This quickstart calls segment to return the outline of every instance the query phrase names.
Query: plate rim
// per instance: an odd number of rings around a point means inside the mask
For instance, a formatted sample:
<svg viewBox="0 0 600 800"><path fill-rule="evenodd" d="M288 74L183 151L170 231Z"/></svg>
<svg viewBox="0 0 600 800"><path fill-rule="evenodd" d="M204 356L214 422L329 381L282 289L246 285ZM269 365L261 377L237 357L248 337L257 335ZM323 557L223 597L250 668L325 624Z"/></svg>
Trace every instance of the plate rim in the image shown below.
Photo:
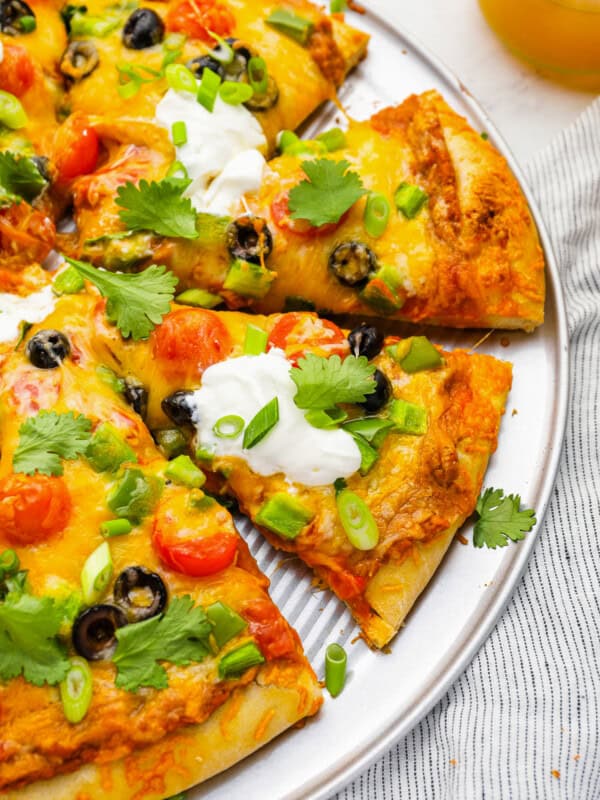
<svg viewBox="0 0 600 800"><path fill-rule="evenodd" d="M484 122L491 141L505 158L527 200L538 231L546 263L546 277L554 296L556 317L558 376L556 398L556 412L552 438L548 444L548 467L540 491L540 499L537 505L537 523L532 533L516 548L510 563L504 567L500 585L482 606L478 625L471 625L469 631L455 643L435 676L430 679L419 700L408 713L385 729L376 739L365 744L359 754L353 753L352 765L343 765L284 795L281 800L326 800L354 780L414 729L465 671L489 636L511 599L523 575L543 527L559 468L566 430L568 406L569 341L565 299L556 256L542 216L524 173L511 150L484 108L456 74L434 53L408 30L384 17L381 0L372 0L364 14L380 26L402 40L440 76L442 82L453 87L476 118Z"/></svg>

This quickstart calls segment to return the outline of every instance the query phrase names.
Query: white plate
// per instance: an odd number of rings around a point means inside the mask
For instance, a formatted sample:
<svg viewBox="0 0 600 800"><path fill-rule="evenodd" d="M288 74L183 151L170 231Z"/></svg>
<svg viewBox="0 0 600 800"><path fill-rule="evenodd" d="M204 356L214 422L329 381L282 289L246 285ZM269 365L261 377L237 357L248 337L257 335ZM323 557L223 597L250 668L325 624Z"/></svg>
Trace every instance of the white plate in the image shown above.
<svg viewBox="0 0 600 800"><path fill-rule="evenodd" d="M410 614L406 626L392 643L391 654L373 653L359 640L353 643L358 630L344 606L329 593L316 591L311 585L311 575L301 563L273 550L245 520L240 526L260 566L271 579L271 594L289 621L300 632L307 654L320 678L323 674L323 655L326 644L335 640L347 647L350 672L346 689L336 700L327 699L321 712L301 730L290 731L236 766L191 792L190 797L205 800L301 800L326 798L345 785L412 728L438 700L468 664L489 633L516 586L533 547L551 493L560 454L566 416L568 344L564 306L556 264L537 211L532 203L548 262L548 289L546 323L535 334L493 333L478 350L514 362L514 382L502 427L498 450L491 460L484 484L521 494L524 504L537 510L538 524L523 542L496 551L480 550L454 542L438 572ZM478 129L486 132L506 157L523 186L523 176L488 118L463 85L428 53L406 35L370 12L363 16L349 15L349 21L372 34L369 56L344 86L339 98L354 118L367 118L375 109L398 102L411 93L435 88ZM432 329L428 335L447 346L474 346L482 333ZM322 110L307 127L307 134L329 127L340 113L333 106ZM471 539L468 524L463 532Z"/></svg>

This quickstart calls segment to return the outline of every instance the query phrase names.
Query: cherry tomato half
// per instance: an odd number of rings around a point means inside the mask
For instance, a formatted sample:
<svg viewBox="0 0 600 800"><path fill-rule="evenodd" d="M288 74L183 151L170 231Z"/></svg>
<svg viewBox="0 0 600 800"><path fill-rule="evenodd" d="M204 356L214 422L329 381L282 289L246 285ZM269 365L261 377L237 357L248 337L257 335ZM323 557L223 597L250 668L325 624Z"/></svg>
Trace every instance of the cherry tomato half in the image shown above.
<svg viewBox="0 0 600 800"><path fill-rule="evenodd" d="M39 543L64 530L69 520L71 511L71 499L63 478L38 474L31 476L16 474L7 476L0 483L0 535L5 536L13 545L26 545Z"/></svg>
<svg viewBox="0 0 600 800"><path fill-rule="evenodd" d="M306 220L292 218L289 209L289 192L285 191L277 195L271 203L271 216L276 225L281 229L301 236L308 236L312 237L321 236L331 233L344 221L346 215L343 215L337 223L326 223L320 226L313 226Z"/></svg>
<svg viewBox="0 0 600 800"><path fill-rule="evenodd" d="M231 34L235 26L235 19L231 11L226 4L215 0L186 0L171 7L168 12L165 20L167 31L186 33L189 37L202 40L207 43L214 44L215 40L211 33L216 34L221 37L226 37Z"/></svg>
<svg viewBox="0 0 600 800"><path fill-rule="evenodd" d="M233 563L237 550L238 540L235 534L228 532L220 532L206 536L198 536L192 539L193 531L185 528L179 531L166 529L155 523L153 534L153 544L160 558L165 565L176 571L192 577L201 577L214 574L228 567Z"/></svg>
<svg viewBox="0 0 600 800"><path fill-rule="evenodd" d="M97 165L99 154L99 137L84 115L73 114L63 124L56 133L54 144L54 161L58 174L58 181L64 184L81 175L88 174L94 171Z"/></svg>
<svg viewBox="0 0 600 800"><path fill-rule="evenodd" d="M168 376L172 378L196 378L202 375L205 369L227 357L232 347L231 337L221 319L213 312L200 308L176 309L165 316L161 325L155 328L151 336L152 355L158 360Z"/></svg>
<svg viewBox="0 0 600 800"><path fill-rule="evenodd" d="M20 98L31 88L35 80L35 67L28 53L22 46L5 43L3 49L3 58L0 64L0 89Z"/></svg>
<svg viewBox="0 0 600 800"><path fill-rule="evenodd" d="M281 316L271 331L268 341L270 348L279 348L284 350L287 358L294 363L307 352L324 357L328 357L335 354L345 357L349 352L349 344L342 330L332 322L320 318L313 314L306 312L292 312Z"/></svg>
<svg viewBox="0 0 600 800"><path fill-rule="evenodd" d="M256 599L243 608L243 616L248 622L248 631L256 640L265 658L270 659L279 658L289 654L293 654L296 650L294 635L276 607L269 601L265 599Z"/></svg>

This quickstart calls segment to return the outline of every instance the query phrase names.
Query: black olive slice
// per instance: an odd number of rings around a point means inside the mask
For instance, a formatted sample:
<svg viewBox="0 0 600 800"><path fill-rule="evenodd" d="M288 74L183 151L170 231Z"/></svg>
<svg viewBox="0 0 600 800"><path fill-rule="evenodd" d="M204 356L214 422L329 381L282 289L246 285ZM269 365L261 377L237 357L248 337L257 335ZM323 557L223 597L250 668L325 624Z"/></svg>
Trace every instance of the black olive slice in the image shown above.
<svg viewBox="0 0 600 800"><path fill-rule="evenodd" d="M0 5L0 31L11 36L15 36L25 32L20 22L23 17L31 17L35 18L34 12L28 4L22 0L1 0Z"/></svg>
<svg viewBox="0 0 600 800"><path fill-rule="evenodd" d="M215 59L207 55L194 58L187 62L187 67L194 74L196 78L201 79L204 71L207 68L218 75L223 81L225 77L225 70L222 64Z"/></svg>
<svg viewBox="0 0 600 800"><path fill-rule="evenodd" d="M247 101L244 104L247 109L253 112L257 112L266 111L273 107L278 101L279 97L279 90L275 79L269 75L267 81L267 88L265 92L261 94L256 93Z"/></svg>
<svg viewBox="0 0 600 800"><path fill-rule="evenodd" d="M159 575L139 566L132 566L125 569L118 577L115 582L113 591L115 603L123 609L130 622L138 622L162 613L166 607L168 597L167 590L163 581Z"/></svg>
<svg viewBox="0 0 600 800"><path fill-rule="evenodd" d="M384 337L381 331L374 326L362 323L352 330L348 337L351 351L354 356L366 356L369 361L380 353L384 342Z"/></svg>
<svg viewBox="0 0 600 800"><path fill-rule="evenodd" d="M100 604L92 606L81 613L74 622L72 633L73 646L78 653L85 658L92 661L109 659L117 648L116 629L127 625L127 618L125 614L119 607L108 604Z"/></svg>
<svg viewBox="0 0 600 800"><path fill-rule="evenodd" d="M133 409L137 413L144 419L146 418L148 406L148 391L139 380L132 376L126 376L125 381L124 398Z"/></svg>
<svg viewBox="0 0 600 800"><path fill-rule="evenodd" d="M67 48L62 58L60 65L60 70L63 75L72 80L77 82L90 75L97 67L99 63L99 56L95 46L91 41L82 40L72 42Z"/></svg>
<svg viewBox="0 0 600 800"><path fill-rule="evenodd" d="M157 44L163 40L165 31L164 24L159 15L151 9L147 8L137 8L128 18L123 29L122 40L125 46L130 49L138 50L147 48Z"/></svg>
<svg viewBox="0 0 600 800"><path fill-rule="evenodd" d="M52 329L45 329L38 332L31 337L27 345L26 352L30 362L34 366L41 369L53 369L59 367L62 362L70 353L70 345L66 336L59 331Z"/></svg>
<svg viewBox="0 0 600 800"><path fill-rule="evenodd" d="M379 411L389 400L392 393L392 389L389 381L385 374L380 370L376 369L373 375L376 385L375 390L370 394L365 397L365 401L359 404L366 412L373 413Z"/></svg>
<svg viewBox="0 0 600 800"><path fill-rule="evenodd" d="M194 411L191 399L193 392L189 391L179 390L164 398L161 403L161 408L166 415L176 425L191 425Z"/></svg>
<svg viewBox="0 0 600 800"><path fill-rule="evenodd" d="M353 286L365 282L371 272L375 271L377 267L377 259L373 251L366 245L357 241L348 241L340 244L333 250L329 258L329 267L341 283Z"/></svg>
<svg viewBox="0 0 600 800"><path fill-rule="evenodd" d="M245 215L230 223L226 231L227 246L232 257L253 263L259 264L270 255L273 245L272 235L264 219L257 216Z"/></svg>
<svg viewBox="0 0 600 800"><path fill-rule="evenodd" d="M233 60L228 64L224 65L226 80L235 81L242 81L246 79L248 63L253 55L249 47L239 40L231 37L225 40L233 50L234 54Z"/></svg>

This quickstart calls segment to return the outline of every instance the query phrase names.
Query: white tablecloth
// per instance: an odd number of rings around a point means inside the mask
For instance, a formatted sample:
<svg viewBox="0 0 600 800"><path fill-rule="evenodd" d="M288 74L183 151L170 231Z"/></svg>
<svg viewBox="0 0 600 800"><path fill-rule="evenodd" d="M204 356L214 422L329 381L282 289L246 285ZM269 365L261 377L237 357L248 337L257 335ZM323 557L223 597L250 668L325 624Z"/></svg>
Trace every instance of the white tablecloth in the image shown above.
<svg viewBox="0 0 600 800"><path fill-rule="evenodd" d="M565 446L553 498L528 569L504 615L464 675L414 731L358 779L336 796L336 800L542 800L600 800L600 240L600 98L525 169L556 249L565 290L571 343L570 400Z"/></svg>

